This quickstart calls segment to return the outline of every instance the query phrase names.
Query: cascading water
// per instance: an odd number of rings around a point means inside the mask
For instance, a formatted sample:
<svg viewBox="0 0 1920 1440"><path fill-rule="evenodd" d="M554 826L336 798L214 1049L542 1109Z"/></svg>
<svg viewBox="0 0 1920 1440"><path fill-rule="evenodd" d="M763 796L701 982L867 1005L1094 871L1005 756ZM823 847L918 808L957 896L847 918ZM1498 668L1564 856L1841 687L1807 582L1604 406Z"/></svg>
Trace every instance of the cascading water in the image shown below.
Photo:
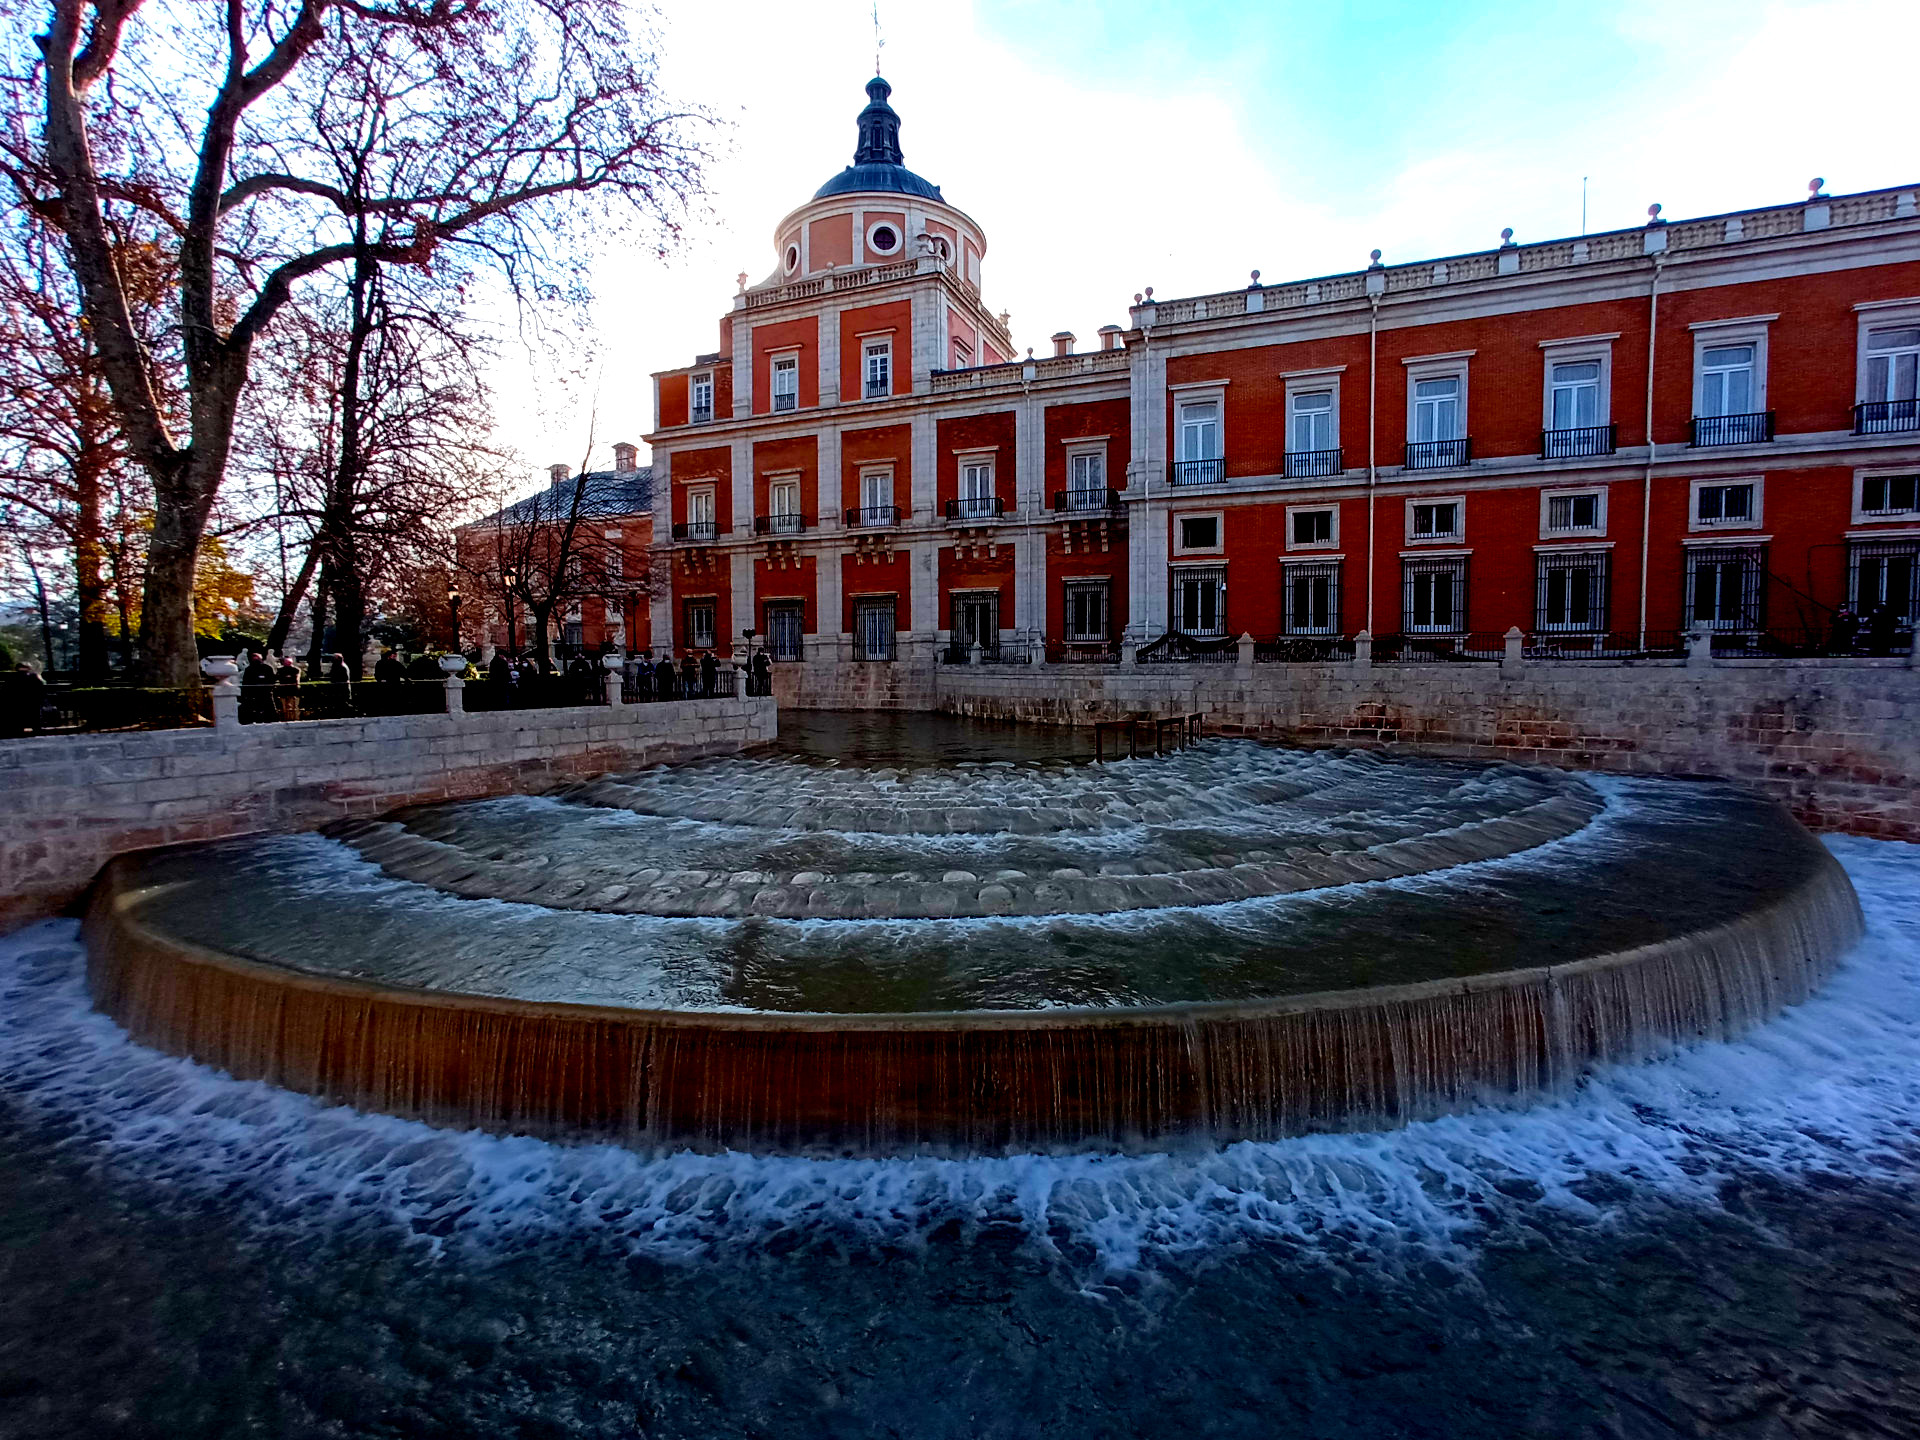
<svg viewBox="0 0 1920 1440"><path fill-rule="evenodd" d="M1808 996L1860 931L1858 902L1833 859L1779 810L1722 785L1583 780L1550 771L1406 761L1216 741L1170 758L1094 767L1055 757L944 760L819 741L790 751L604 778L555 797L431 807L317 836L241 841L117 862L88 920L95 1003L142 1039L250 1078L444 1125L615 1138L632 1145L883 1152L1138 1146L1374 1127L1560 1087L1596 1061L1641 1056L1675 1041L1727 1037Z"/></svg>

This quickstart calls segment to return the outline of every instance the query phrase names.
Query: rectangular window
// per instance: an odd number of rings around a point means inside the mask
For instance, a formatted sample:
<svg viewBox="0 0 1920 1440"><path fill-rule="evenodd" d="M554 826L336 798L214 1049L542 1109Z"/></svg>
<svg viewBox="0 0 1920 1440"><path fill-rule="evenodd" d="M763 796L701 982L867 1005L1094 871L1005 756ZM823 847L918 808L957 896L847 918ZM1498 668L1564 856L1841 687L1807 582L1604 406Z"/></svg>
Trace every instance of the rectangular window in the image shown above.
<svg viewBox="0 0 1920 1440"><path fill-rule="evenodd" d="M953 343L952 369L963 370L972 367L972 353L970 348L966 343L956 339Z"/></svg>
<svg viewBox="0 0 1920 1440"><path fill-rule="evenodd" d="M863 525L891 525L897 523L898 513L893 504L893 478L891 470L864 471L860 480L860 504L853 517L853 523Z"/></svg>
<svg viewBox="0 0 1920 1440"><path fill-rule="evenodd" d="M775 517L797 516L799 512L799 482L795 480L773 481L769 487L769 513Z"/></svg>
<svg viewBox="0 0 1920 1440"><path fill-rule="evenodd" d="M1920 475L1874 475L1861 478L1861 511L1863 515L1879 517L1906 516L1920 513Z"/></svg>
<svg viewBox="0 0 1920 1440"><path fill-rule="evenodd" d="M695 649L712 649L716 642L716 602L709 598L688 600L685 605L685 645Z"/></svg>
<svg viewBox="0 0 1920 1440"><path fill-rule="evenodd" d="M1180 406L1178 459L1184 462L1216 461L1220 455L1219 402L1210 400L1184 403Z"/></svg>
<svg viewBox="0 0 1920 1440"><path fill-rule="evenodd" d="M1851 583L1848 591L1856 620L1871 630L1869 622L1877 610L1890 612L1897 621L1912 624L1920 621L1920 541L1892 541L1856 542L1850 552Z"/></svg>
<svg viewBox="0 0 1920 1440"><path fill-rule="evenodd" d="M1338 633L1340 624L1340 563L1336 561L1288 564L1283 567L1283 616L1286 633L1294 635L1322 635Z"/></svg>
<svg viewBox="0 0 1920 1440"><path fill-rule="evenodd" d="M1410 634L1461 633L1466 629L1466 559L1403 560L1403 631Z"/></svg>
<svg viewBox="0 0 1920 1440"><path fill-rule="evenodd" d="M1600 397L1601 366L1598 361L1588 360L1553 364L1551 372L1551 429L1559 431L1593 427L1602 424Z"/></svg>
<svg viewBox="0 0 1920 1440"><path fill-rule="evenodd" d="M1580 632L1603 632L1608 627L1608 552L1550 551L1537 554L1536 610L1534 628L1541 631Z"/></svg>
<svg viewBox="0 0 1920 1440"><path fill-rule="evenodd" d="M1198 637L1217 637L1226 634L1225 600L1226 572L1224 567L1183 568L1172 571L1174 628L1185 634Z"/></svg>
<svg viewBox="0 0 1920 1440"><path fill-rule="evenodd" d="M951 597L951 631L954 658L964 660L975 645L991 655L999 649L998 591L990 592L957 592Z"/></svg>
<svg viewBox="0 0 1920 1440"><path fill-rule="evenodd" d="M1446 376L1415 381L1412 441L1419 443L1455 440L1463 437L1460 376Z"/></svg>
<svg viewBox="0 0 1920 1440"><path fill-rule="evenodd" d="M895 623L895 599L889 597L856 599L854 606L854 659L869 661L891 661L894 657Z"/></svg>
<svg viewBox="0 0 1920 1440"><path fill-rule="evenodd" d="M864 346L864 398L881 398L892 394L891 366L891 341L868 341Z"/></svg>
<svg viewBox="0 0 1920 1440"><path fill-rule="evenodd" d="M1213 550L1220 547L1220 519L1217 515L1196 517L1181 517L1178 521L1178 547L1180 551Z"/></svg>
<svg viewBox="0 0 1920 1440"><path fill-rule="evenodd" d="M1755 488L1751 483L1699 486L1696 491L1696 522L1701 525L1733 525L1752 524L1756 517Z"/></svg>
<svg viewBox="0 0 1920 1440"><path fill-rule="evenodd" d="M1713 546L1692 548L1688 553L1686 611L1687 626L1727 632L1759 630L1762 620L1764 552L1762 547Z"/></svg>
<svg viewBox="0 0 1920 1440"><path fill-rule="evenodd" d="M693 377L691 383L691 423L704 423L713 420L713 402L714 398L713 379L712 374L701 374Z"/></svg>
<svg viewBox="0 0 1920 1440"><path fill-rule="evenodd" d="M1578 495L1554 495L1547 497L1547 528L1549 532L1562 533L1601 530L1600 497L1598 492Z"/></svg>
<svg viewBox="0 0 1920 1440"><path fill-rule="evenodd" d="M1920 396L1920 328L1870 330L1867 345L1867 367L1864 400L1868 402L1912 401Z"/></svg>
<svg viewBox="0 0 1920 1440"><path fill-rule="evenodd" d="M797 661L802 658L802 638L804 630L804 605L797 601L784 602L766 602L765 617L768 651L774 660Z"/></svg>
<svg viewBox="0 0 1920 1440"><path fill-rule="evenodd" d="M717 538L716 504L714 489L706 488L687 491L687 523L685 527L685 538L692 540L707 540Z"/></svg>
<svg viewBox="0 0 1920 1440"><path fill-rule="evenodd" d="M1747 415L1755 411L1755 375L1756 345L1746 344L1705 348L1701 354L1700 392L1701 399L1700 416L1711 417Z"/></svg>
<svg viewBox="0 0 1920 1440"><path fill-rule="evenodd" d="M1298 392L1291 396L1290 432L1288 448L1290 452L1326 452L1336 448L1333 420L1333 394L1331 390Z"/></svg>
<svg viewBox="0 0 1920 1440"><path fill-rule="evenodd" d="M1460 509L1458 502L1438 502L1434 503L1416 503L1411 506L1411 539L1461 538Z"/></svg>
<svg viewBox="0 0 1920 1440"><path fill-rule="evenodd" d="M1083 497L1077 504L1070 497L1069 508L1097 508L1105 503L1105 477L1104 456L1099 450L1073 453L1069 458L1069 495Z"/></svg>
<svg viewBox="0 0 1920 1440"><path fill-rule="evenodd" d="M772 385L773 405L774 411L787 411L797 408L798 398L798 357L793 355L776 356L772 362Z"/></svg>
<svg viewBox="0 0 1920 1440"><path fill-rule="evenodd" d="M1087 643L1104 642L1109 638L1110 597L1110 582L1106 580L1065 581L1065 639L1071 643Z"/></svg>
<svg viewBox="0 0 1920 1440"><path fill-rule="evenodd" d="M1294 547L1303 547L1332 544L1334 535L1334 510L1295 510L1291 516L1291 539Z"/></svg>

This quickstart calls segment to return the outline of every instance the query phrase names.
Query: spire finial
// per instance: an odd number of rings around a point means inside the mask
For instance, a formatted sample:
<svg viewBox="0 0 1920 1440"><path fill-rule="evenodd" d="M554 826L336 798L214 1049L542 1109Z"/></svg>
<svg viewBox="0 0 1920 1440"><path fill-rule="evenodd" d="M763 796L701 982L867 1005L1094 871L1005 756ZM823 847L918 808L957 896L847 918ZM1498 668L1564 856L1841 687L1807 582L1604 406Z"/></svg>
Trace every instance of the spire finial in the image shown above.
<svg viewBox="0 0 1920 1440"><path fill-rule="evenodd" d="M854 157L855 164L903 164L903 159L899 140L900 118L887 102L892 87L877 73L865 86L870 101L858 117L859 140Z"/></svg>
<svg viewBox="0 0 1920 1440"><path fill-rule="evenodd" d="M875 53L874 74L878 77L881 73L881 52L884 47L884 40L882 36L880 18L878 12L877 0L872 7L872 17L875 45Z"/></svg>

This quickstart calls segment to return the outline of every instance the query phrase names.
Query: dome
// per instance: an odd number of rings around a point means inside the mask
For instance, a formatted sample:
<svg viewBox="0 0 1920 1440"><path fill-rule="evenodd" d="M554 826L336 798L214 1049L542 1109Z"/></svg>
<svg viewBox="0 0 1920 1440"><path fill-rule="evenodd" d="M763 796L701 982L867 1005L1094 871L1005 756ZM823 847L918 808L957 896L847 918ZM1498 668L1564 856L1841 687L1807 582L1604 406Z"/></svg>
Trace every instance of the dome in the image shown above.
<svg viewBox="0 0 1920 1440"><path fill-rule="evenodd" d="M904 167L899 140L900 118L887 102L892 87L877 74L866 86L869 102L858 117L859 139L853 163L816 190L814 199L852 193L887 193L916 196L945 204L940 188Z"/></svg>

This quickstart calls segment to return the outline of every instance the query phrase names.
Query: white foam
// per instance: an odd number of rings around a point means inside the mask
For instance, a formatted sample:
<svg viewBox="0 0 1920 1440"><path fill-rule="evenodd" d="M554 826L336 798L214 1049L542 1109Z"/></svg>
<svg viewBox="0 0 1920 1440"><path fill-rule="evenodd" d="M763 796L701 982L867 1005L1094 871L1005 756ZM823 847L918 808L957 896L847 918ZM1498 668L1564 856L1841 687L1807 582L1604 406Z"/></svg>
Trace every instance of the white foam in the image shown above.
<svg viewBox="0 0 1920 1440"><path fill-rule="evenodd" d="M554 1235L692 1259L718 1246L751 1246L794 1229L911 1245L947 1222L1018 1224L1035 1244L1086 1248L1096 1268L1129 1267L1146 1256L1267 1237L1318 1247L1461 1256L1488 1213L1537 1205L1589 1222L1644 1201L1712 1205L1723 1180L1753 1168L1789 1177L1820 1172L1909 1183L1920 1160L1920 847L1839 837L1830 842L1863 896L1869 935L1820 995L1736 1044L1703 1046L1654 1063L1603 1069L1565 1100L1524 1111L1488 1109L1382 1134L1315 1137L1184 1154L827 1161L737 1154L649 1157L622 1150L449 1132L331 1107L139 1048L85 1003L75 926L50 922L0 942L0 1085L29 1123L56 1130L156 1198L237 1206L264 1227L395 1225L428 1246L510 1247ZM1624 1199L1598 1206L1582 1196L1594 1176L1612 1177Z"/></svg>

